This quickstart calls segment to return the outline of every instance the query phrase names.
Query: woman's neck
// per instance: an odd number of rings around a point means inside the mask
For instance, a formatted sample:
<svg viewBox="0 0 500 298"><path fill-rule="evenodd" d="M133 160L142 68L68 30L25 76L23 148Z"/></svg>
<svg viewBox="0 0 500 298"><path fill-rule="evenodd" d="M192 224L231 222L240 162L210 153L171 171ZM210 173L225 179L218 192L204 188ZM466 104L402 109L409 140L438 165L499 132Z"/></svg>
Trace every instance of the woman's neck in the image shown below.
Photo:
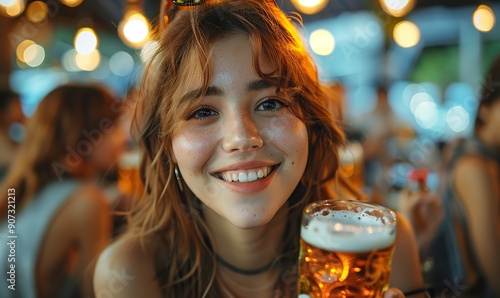
<svg viewBox="0 0 500 298"><path fill-rule="evenodd" d="M226 219L217 214L208 208L204 209L203 214L210 232L216 254L224 261L235 267L244 270L253 270L264 267L274 261L280 255L281 243L287 224L288 208L285 204L277 213L269 223L259 227L248 229L243 229L235 226Z"/></svg>
<svg viewBox="0 0 500 298"><path fill-rule="evenodd" d="M240 298L253 297L272 297L275 286L280 276L281 268L279 262L273 263L280 256L283 238L287 224L288 212L288 206L284 205L277 213L269 223L259 227L248 229L244 229L237 227L208 208L204 209L203 214L211 235L215 251L219 259L217 269L217 279L226 297L236 297ZM247 273L252 271L257 271L257 273Z"/></svg>

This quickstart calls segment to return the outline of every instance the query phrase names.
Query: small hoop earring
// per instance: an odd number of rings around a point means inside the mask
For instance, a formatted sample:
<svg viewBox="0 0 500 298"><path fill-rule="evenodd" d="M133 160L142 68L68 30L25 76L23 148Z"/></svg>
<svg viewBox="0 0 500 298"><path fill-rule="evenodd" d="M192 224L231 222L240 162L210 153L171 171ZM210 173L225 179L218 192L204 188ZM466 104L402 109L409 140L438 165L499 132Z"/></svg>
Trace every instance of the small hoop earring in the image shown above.
<svg viewBox="0 0 500 298"><path fill-rule="evenodd" d="M177 181L177 183L181 191L182 192L183 192L183 188L182 179L177 166L176 164L174 167L174 173L176 177Z"/></svg>

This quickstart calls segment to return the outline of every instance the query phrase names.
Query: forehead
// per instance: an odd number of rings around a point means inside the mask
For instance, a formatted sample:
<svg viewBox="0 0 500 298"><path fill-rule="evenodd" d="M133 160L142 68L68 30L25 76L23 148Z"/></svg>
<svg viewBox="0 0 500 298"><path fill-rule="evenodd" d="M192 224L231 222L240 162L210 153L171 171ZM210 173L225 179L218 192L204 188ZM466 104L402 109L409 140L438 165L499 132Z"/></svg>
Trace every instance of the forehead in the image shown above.
<svg viewBox="0 0 500 298"><path fill-rule="evenodd" d="M254 64L255 57L259 62L258 69L264 73L271 73L275 68L273 64L267 56L262 50L258 51L253 47L250 39L247 35L241 34L237 34L221 39L215 42L212 48L211 55L211 64L215 71L224 72L235 72L243 74L256 76L256 72Z"/></svg>
<svg viewBox="0 0 500 298"><path fill-rule="evenodd" d="M181 76L186 89L201 88L204 81L209 86L213 84L233 82L238 79L254 79L258 77L254 64L255 57L259 62L259 70L265 73L272 73L276 68L267 56L262 50L254 48L251 39L245 33L234 34L218 39L211 44L210 48L206 49L208 53L208 59L204 61L200 59L200 52L196 50L190 51L189 59L186 59Z"/></svg>

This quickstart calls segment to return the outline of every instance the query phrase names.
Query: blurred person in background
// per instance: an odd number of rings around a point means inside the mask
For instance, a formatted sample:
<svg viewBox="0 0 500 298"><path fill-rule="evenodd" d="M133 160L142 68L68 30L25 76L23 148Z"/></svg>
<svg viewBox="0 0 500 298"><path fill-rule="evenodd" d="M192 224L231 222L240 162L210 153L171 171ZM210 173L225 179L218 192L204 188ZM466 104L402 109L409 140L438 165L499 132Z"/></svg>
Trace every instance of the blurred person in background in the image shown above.
<svg viewBox="0 0 500 298"><path fill-rule="evenodd" d="M22 140L23 129L23 125L25 121L25 116L22 109L19 95L11 90L5 89L0 89L0 182L1 182L18 148L19 144Z"/></svg>
<svg viewBox="0 0 500 298"><path fill-rule="evenodd" d="M409 143L414 139L415 134L411 124L404 119L395 114L389 103L387 89L383 86L378 86L376 96L376 104L373 110L353 121L352 125L354 130L356 130L362 135L361 140L364 159L364 169L365 185L370 189L373 202L386 205L385 198L387 194L393 186L388 176L388 172L394 164L400 162L400 158L405 158L405 153Z"/></svg>
<svg viewBox="0 0 500 298"><path fill-rule="evenodd" d="M10 196L0 201L1 235L15 235L15 262L8 258L10 247L4 243L0 246L0 271L9 272L14 264L15 279L0 278L0 297L93 297L91 278L93 269L89 266L100 251L110 241L111 227L111 216L107 197L101 186L96 183L98 177L114 165L125 144L125 138L117 123L121 112L120 104L109 90L102 86L69 84L57 87L42 99L35 112L28 122L26 137L0 188L1 194ZM7 225L15 218L15 226ZM15 283L15 291L10 288Z"/></svg>
<svg viewBox="0 0 500 298"><path fill-rule="evenodd" d="M454 140L446 150L445 166L446 172L446 186L442 198L442 204L445 210L445 219L442 223L437 235L432 241L428 250L424 252L423 267L426 280L438 289L438 294L453 295L463 297L500 297L500 259L499 255L500 247L500 84L500 56L493 63L485 79L475 122L473 137Z"/></svg>

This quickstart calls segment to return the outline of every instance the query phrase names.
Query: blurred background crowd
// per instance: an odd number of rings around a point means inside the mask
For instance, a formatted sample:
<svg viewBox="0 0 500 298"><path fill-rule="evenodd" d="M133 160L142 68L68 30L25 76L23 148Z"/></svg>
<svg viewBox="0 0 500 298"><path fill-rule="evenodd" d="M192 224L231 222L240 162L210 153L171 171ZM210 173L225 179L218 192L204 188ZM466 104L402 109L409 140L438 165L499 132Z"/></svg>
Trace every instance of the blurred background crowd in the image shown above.
<svg viewBox="0 0 500 298"><path fill-rule="evenodd" d="M452 0L276 0L282 10L301 18L303 24L300 28L313 58L317 63L320 77L340 101L333 113L342 118L350 145L341 154L341 173L349 178L366 199L399 210L407 207L400 204L402 191L408 189L413 182L421 183L420 187L432 193L440 194L446 187L446 163L459 139L474 136L474 122L479 110L479 103L485 88L499 88L500 78L486 75L488 70L500 52L500 26L496 23L500 12L500 1ZM151 30L158 21L160 0L0 0L0 176L2 180L26 135L25 124L34 114L43 98L58 86L67 83L99 84L107 87L119 103L120 116L110 122L122 134L114 139L115 150L104 158L108 163L95 164L93 169L82 169L82 176L102 186L112 210L129 210L140 187L138 176L139 153L130 129L137 94L135 87L140 79L144 63L155 46L155 41L149 38ZM89 132L73 143L78 154L83 139L94 144L100 136L91 133L92 129L102 128L100 122L92 127L79 126L79 130ZM124 223L118 216L110 235L116 235ZM440 221L446 211L441 210L428 216ZM428 259L422 259L423 271L433 269ZM72 153L66 150L60 154L66 158ZM415 174L415 169L424 169L424 174ZM58 168L60 173L67 172L68 168ZM422 242L422 251L427 244Z"/></svg>

